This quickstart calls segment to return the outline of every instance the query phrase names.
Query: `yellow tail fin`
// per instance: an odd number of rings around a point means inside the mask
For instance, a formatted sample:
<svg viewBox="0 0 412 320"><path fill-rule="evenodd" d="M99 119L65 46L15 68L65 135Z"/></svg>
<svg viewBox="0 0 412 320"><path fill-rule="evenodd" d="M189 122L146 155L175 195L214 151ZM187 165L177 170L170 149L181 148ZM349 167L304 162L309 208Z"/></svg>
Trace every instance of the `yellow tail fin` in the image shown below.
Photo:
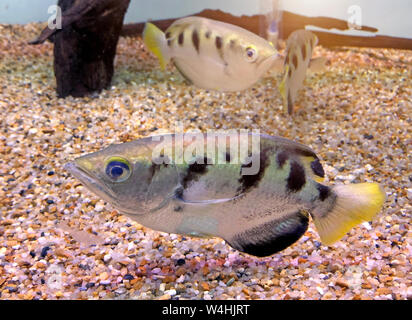
<svg viewBox="0 0 412 320"><path fill-rule="evenodd" d="M322 217L314 215L314 222L323 244L328 245L332 244L340 239L353 227L365 221L370 221L380 211L385 199L385 194L377 183L363 183L356 184L337 186L332 189L337 194L336 202L332 210Z"/></svg>
<svg viewBox="0 0 412 320"><path fill-rule="evenodd" d="M170 59L166 53L166 41L165 34L161 30L151 23L146 23L143 33L143 40L148 49L158 58L161 66L162 70L164 70Z"/></svg>

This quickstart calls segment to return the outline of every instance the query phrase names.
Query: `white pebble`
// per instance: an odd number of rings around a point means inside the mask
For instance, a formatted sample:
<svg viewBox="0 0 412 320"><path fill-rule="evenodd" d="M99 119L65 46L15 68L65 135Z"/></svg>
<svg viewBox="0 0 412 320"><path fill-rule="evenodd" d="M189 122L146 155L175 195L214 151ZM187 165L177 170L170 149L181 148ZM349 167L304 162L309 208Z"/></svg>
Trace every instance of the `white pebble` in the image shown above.
<svg viewBox="0 0 412 320"><path fill-rule="evenodd" d="M98 202L95 206L95 210L98 212L100 212L104 210L104 205L102 203Z"/></svg>
<svg viewBox="0 0 412 320"><path fill-rule="evenodd" d="M408 188L407 191L407 195L408 199L412 201L412 188Z"/></svg>
<svg viewBox="0 0 412 320"><path fill-rule="evenodd" d="M407 295L407 299L411 300L412 298L412 286L408 287L406 291Z"/></svg>
<svg viewBox="0 0 412 320"><path fill-rule="evenodd" d="M29 129L28 133L32 135L36 134L38 131L36 128L32 128L30 129Z"/></svg>
<svg viewBox="0 0 412 320"><path fill-rule="evenodd" d="M358 168L360 169L355 169L353 172L354 175L358 175L357 176L365 173L365 168Z"/></svg>
<svg viewBox="0 0 412 320"><path fill-rule="evenodd" d="M177 295L175 294L177 293L176 290L172 289L170 290L165 291L165 294L169 294L171 296Z"/></svg>
<svg viewBox="0 0 412 320"><path fill-rule="evenodd" d="M366 222L362 223L362 227L363 225L367 230L371 230L372 228L369 222Z"/></svg>
<svg viewBox="0 0 412 320"><path fill-rule="evenodd" d="M136 247L133 242L130 242L128 245L128 251L131 251L135 249Z"/></svg>

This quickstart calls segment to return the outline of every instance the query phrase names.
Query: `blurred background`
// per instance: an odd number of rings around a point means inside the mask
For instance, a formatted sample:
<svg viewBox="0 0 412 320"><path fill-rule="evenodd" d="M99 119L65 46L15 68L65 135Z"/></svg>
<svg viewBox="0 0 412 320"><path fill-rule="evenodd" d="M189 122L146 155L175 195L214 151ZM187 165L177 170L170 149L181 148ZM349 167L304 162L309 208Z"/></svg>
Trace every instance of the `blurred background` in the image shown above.
<svg viewBox="0 0 412 320"><path fill-rule="evenodd" d="M373 1L367 0L336 0L329 2L322 0L257 0L253 1L249 0L167 0L132 0L124 23L132 23L180 17L200 12L205 9L218 9L234 15L251 15L262 14L280 8L294 13L311 17L318 16L324 16L343 20L354 19L359 13L362 24L379 29L378 35L407 38L412 38L412 21L410 17L412 10L412 0L377 0ZM50 16L47 11L49 6L57 3L57 0L0 0L0 23L11 24L22 24L33 22L47 21ZM328 30L337 33L355 35L360 35L358 30ZM320 31L319 27L307 28ZM364 37L365 32L361 32Z"/></svg>

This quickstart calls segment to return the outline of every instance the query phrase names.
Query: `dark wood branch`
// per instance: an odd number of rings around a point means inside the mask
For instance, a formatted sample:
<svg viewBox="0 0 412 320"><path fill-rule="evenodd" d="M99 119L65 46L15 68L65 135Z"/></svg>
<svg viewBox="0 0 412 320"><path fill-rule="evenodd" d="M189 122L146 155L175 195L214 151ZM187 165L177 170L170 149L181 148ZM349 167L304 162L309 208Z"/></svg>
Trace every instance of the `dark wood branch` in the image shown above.
<svg viewBox="0 0 412 320"><path fill-rule="evenodd" d="M46 28L36 40L31 43L38 44L52 37L54 41L54 69L57 85L57 92L60 97L65 97L69 95L81 97L106 88L110 85L114 70L114 59L118 41L123 24L123 20L131 0L59 0L58 4L62 10L62 30L53 30Z"/></svg>
<svg viewBox="0 0 412 320"><path fill-rule="evenodd" d="M78 2L77 6L69 7L68 3L74 1L67 1L65 2L59 1L59 6L63 11L67 6L68 8L62 15L62 29L66 28L83 17L97 4L99 0L92 0L90 1ZM47 26L42 32L38 38L29 43L34 45L43 43L45 41L55 34L55 33L60 31L60 29L51 29Z"/></svg>

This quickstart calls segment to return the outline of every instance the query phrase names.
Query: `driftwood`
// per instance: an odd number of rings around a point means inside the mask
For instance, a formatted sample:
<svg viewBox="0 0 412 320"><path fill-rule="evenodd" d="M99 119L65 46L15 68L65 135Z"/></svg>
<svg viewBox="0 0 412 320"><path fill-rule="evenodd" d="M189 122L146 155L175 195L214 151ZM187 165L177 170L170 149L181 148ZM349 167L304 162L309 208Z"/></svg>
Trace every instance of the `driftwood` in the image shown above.
<svg viewBox="0 0 412 320"><path fill-rule="evenodd" d="M342 35L319 31L313 31L318 36L320 44L326 47L343 46L373 47L380 48L412 49L412 39L401 38L378 35L379 30L374 27L363 26L358 30L366 32L365 37L360 36ZM302 29L309 25L315 26L326 29L349 30L348 22L343 20L325 17L308 17L284 11L282 17L279 27L280 38L285 39L295 30ZM261 34L266 27L262 21L265 21L265 15L243 16L239 17L219 10L205 10L201 12L193 14L195 16L200 16L234 24L242 27L257 34ZM141 34L144 28L144 22L140 23L124 25L122 32L122 36L135 36ZM160 20L153 21L158 27L164 30L177 19ZM376 36L371 36L372 32Z"/></svg>
<svg viewBox="0 0 412 320"><path fill-rule="evenodd" d="M131 0L59 0L58 5L62 10L62 29L44 29L38 38L30 44L39 44L49 39L54 42L54 69L57 85L57 93L61 98L70 95L80 97L106 88L110 85L114 70L114 58L119 37L122 29L124 17Z"/></svg>

